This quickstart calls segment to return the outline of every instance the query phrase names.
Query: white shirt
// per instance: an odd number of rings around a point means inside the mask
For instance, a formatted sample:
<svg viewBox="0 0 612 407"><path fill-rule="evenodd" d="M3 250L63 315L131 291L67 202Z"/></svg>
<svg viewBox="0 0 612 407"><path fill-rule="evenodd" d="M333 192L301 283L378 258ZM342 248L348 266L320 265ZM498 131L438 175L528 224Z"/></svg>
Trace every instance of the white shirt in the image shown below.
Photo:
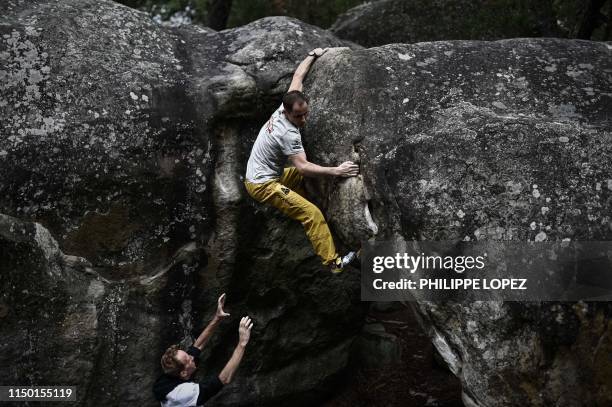
<svg viewBox="0 0 612 407"><path fill-rule="evenodd" d="M253 146L247 165L246 180L252 183L260 184L271 180L281 178L287 157L304 151L302 144L301 135L298 128L285 117L283 105L282 105L273 113L268 122L263 125Z"/></svg>
<svg viewBox="0 0 612 407"><path fill-rule="evenodd" d="M186 382L181 384L174 388L171 392L166 395L166 400L160 403L162 407L188 407L197 406L197 399L199 395L199 384L192 382Z"/></svg>

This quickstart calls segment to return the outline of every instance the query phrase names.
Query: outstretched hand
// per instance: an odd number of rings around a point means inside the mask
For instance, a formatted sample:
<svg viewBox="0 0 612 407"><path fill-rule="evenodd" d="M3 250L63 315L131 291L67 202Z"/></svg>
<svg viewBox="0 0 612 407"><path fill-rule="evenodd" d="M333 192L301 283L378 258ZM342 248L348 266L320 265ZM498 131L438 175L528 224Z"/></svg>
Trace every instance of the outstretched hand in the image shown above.
<svg viewBox="0 0 612 407"><path fill-rule="evenodd" d="M317 48L313 50L310 52L314 53L314 56L318 58L328 51L328 48Z"/></svg>
<svg viewBox="0 0 612 407"><path fill-rule="evenodd" d="M251 331L253 324L252 320L247 316L246 316L241 319L239 326L239 342L241 346L246 346L249 342Z"/></svg>
<svg viewBox="0 0 612 407"><path fill-rule="evenodd" d="M230 314L225 312L223 308L225 303L226 294L224 293L219 297L215 317L221 319L228 317Z"/></svg>
<svg viewBox="0 0 612 407"><path fill-rule="evenodd" d="M346 161L339 165L341 166L336 167L336 176L343 177L352 177L358 175L359 171L359 167L351 161Z"/></svg>

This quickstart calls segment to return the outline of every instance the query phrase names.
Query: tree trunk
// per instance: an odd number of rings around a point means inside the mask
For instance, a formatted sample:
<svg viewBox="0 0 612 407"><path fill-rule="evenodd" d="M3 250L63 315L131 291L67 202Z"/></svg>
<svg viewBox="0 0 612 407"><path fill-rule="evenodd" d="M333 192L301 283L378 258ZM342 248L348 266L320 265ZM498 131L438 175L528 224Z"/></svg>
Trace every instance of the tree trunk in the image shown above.
<svg viewBox="0 0 612 407"><path fill-rule="evenodd" d="M226 28L229 15L231 10L232 0L209 0L208 7L208 26L215 30L222 30Z"/></svg>
<svg viewBox="0 0 612 407"><path fill-rule="evenodd" d="M540 0L536 2L528 3L526 10L527 13L534 15L537 20L538 36L547 37L566 37L565 33L559 28L557 21L557 17L554 6L554 0Z"/></svg>
<svg viewBox="0 0 612 407"><path fill-rule="evenodd" d="M593 32L601 21L600 16L600 10L607 0L589 0L585 6L585 10L579 23L577 27L575 37L579 39L590 39L593 33Z"/></svg>

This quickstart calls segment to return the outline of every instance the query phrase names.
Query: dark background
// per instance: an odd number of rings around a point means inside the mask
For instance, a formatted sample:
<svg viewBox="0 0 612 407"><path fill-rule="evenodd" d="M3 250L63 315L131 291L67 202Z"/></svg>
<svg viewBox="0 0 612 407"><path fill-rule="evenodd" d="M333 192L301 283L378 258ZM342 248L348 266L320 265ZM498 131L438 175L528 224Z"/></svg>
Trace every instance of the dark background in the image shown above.
<svg viewBox="0 0 612 407"><path fill-rule="evenodd" d="M294 17L311 24L324 28L329 28L339 15L352 8L365 2L361 0L119 0L118 2L147 12L164 21L169 21L172 16L187 16L194 22L218 30L240 26L263 17L280 15ZM554 34L546 32L545 36L550 36L609 41L612 37L612 1L605 0L488 0L491 6L505 12L491 14L489 20L479 19L472 24L495 26L502 19L511 19L516 26L527 25L534 14L524 12L527 7L537 7L542 9L537 18L548 19L556 25Z"/></svg>

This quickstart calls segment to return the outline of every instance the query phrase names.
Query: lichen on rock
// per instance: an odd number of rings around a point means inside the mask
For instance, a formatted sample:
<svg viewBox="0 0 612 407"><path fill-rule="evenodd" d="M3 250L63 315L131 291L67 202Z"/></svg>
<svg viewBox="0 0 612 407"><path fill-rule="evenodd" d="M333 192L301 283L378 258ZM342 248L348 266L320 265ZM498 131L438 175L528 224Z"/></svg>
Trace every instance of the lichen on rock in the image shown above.
<svg viewBox="0 0 612 407"><path fill-rule="evenodd" d="M59 377L88 390L79 394L82 404L115 405L120 401L141 405L154 404L148 389L159 370L158 357L171 342L184 342L206 322L220 292L227 292L232 316L253 315L256 329L236 382L214 400L215 405L317 403L334 389L334 378L347 367L352 342L361 334L367 304L360 302L359 273L329 276L318 262L299 224L246 198L241 187L245 164L257 131L277 105L297 64L310 49L320 46L333 48L315 63L304 85L313 110L302 136L310 161L335 166L348 159L360 163L359 178L314 180L307 187L328 218L341 249L355 248L366 239L491 240L610 240L611 227L610 108L610 45L603 43L547 39L518 39L494 42L446 41L364 49L341 41L328 32L289 18L266 18L237 29L215 32L192 26L160 27L140 13L108 1L7 0L0 5L0 106L0 203L1 297L2 365L18 366L4 382L52 384ZM610 402L609 369L603 361L609 348L609 304L436 304L419 302L415 306L435 345L461 380L465 399L474 405L550 404L562 399L567 406ZM205 356L208 370L221 369L235 332L233 319L211 343ZM44 342L49 331L59 339Z"/></svg>

